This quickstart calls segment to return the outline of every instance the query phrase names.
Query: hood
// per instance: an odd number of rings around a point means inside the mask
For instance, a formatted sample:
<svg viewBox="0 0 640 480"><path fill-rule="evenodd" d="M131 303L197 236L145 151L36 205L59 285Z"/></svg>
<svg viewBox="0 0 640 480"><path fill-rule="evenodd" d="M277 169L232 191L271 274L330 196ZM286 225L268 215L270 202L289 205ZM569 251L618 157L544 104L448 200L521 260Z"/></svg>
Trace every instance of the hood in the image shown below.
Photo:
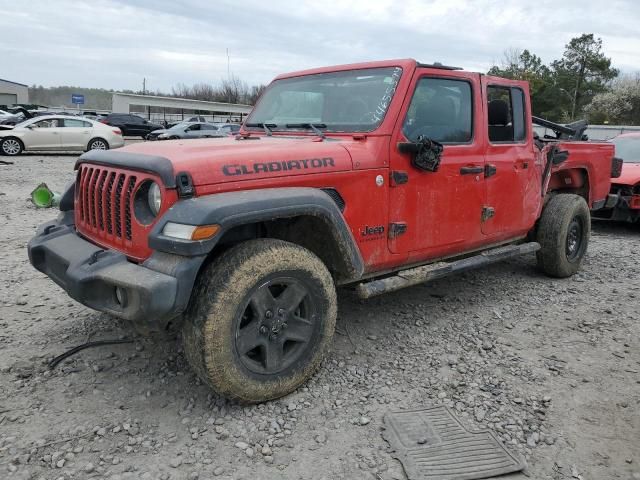
<svg viewBox="0 0 640 480"><path fill-rule="evenodd" d="M640 182L640 163L630 163L624 162L623 164L621 176L616 179L612 179L612 183L624 185L628 185L632 186Z"/></svg>
<svg viewBox="0 0 640 480"><path fill-rule="evenodd" d="M191 175L194 185L199 186L234 181L240 181L351 170L352 164L351 157L345 145L346 141L329 139L318 141L317 137L271 137L261 136L237 141L234 137L211 139L180 140L160 142L144 142L130 145L112 152L114 156L126 152L165 157L172 163L174 173L187 172Z"/></svg>

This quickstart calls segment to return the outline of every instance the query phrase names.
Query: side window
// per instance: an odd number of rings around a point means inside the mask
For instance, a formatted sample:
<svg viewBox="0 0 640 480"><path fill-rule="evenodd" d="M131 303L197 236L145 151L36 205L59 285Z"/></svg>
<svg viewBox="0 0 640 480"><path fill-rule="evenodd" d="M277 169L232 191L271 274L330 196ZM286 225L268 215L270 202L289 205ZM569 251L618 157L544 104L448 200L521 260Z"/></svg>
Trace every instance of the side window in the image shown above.
<svg viewBox="0 0 640 480"><path fill-rule="evenodd" d="M140 117L133 115L131 115L130 118L130 122L136 124L143 124L145 120Z"/></svg>
<svg viewBox="0 0 640 480"><path fill-rule="evenodd" d="M92 125L87 122L85 122L81 120L73 119L64 119L64 127L86 128L91 126Z"/></svg>
<svg viewBox="0 0 640 480"><path fill-rule="evenodd" d="M525 140L526 136L525 110L524 95L523 91L517 88L498 86L487 86L488 116L488 133L490 142L521 142Z"/></svg>
<svg viewBox="0 0 640 480"><path fill-rule="evenodd" d="M45 120L39 121L32 124L37 128L55 128L59 126L59 120L57 119L49 119Z"/></svg>
<svg viewBox="0 0 640 480"><path fill-rule="evenodd" d="M216 127L212 125L206 124L202 124L201 126L201 130L216 130Z"/></svg>
<svg viewBox="0 0 640 480"><path fill-rule="evenodd" d="M403 132L409 140L416 141L420 135L442 143L466 143L472 141L472 99L471 86L467 81L438 78L422 78L417 85L403 127Z"/></svg>

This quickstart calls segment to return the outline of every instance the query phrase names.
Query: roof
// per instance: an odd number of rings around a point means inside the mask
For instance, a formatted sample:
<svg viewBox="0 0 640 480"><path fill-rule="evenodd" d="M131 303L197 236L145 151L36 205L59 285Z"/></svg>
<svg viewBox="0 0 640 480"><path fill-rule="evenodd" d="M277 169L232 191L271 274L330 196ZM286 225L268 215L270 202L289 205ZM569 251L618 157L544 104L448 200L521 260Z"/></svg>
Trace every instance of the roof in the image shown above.
<svg viewBox="0 0 640 480"><path fill-rule="evenodd" d="M21 86L29 88L28 87L28 85L3 79L0 78L0 82L4 82L12 84Z"/></svg>
<svg viewBox="0 0 640 480"><path fill-rule="evenodd" d="M418 65L415 59L396 59L392 60L375 61L340 65L317 68L298 71L282 74L276 77L276 79L282 79L306 75L361 69L375 68L394 67L410 68Z"/></svg>
<svg viewBox="0 0 640 480"><path fill-rule="evenodd" d="M222 106L236 106L247 107L251 108L253 106L242 104L237 104L222 102L218 102L199 100L185 98L175 97L171 97L151 95L146 95L136 94L117 92L112 93L113 96L128 97L144 99L153 100L178 101L185 101L204 104L216 104ZM196 116L195 114L192 116Z"/></svg>

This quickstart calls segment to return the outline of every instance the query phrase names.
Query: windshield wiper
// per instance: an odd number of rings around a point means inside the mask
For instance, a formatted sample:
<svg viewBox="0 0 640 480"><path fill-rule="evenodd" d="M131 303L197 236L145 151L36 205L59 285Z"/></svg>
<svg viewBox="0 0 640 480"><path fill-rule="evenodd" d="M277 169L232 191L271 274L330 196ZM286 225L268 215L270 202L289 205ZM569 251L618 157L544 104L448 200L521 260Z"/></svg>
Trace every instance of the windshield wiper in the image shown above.
<svg viewBox="0 0 640 480"><path fill-rule="evenodd" d="M277 127L277 125L272 123L246 123L245 126L248 127L259 127L263 128L267 136L272 136L272 132L273 133L271 129Z"/></svg>
<svg viewBox="0 0 640 480"><path fill-rule="evenodd" d="M298 128L311 129L318 136L323 139L326 138L325 134L319 128L327 128L326 124L320 123L298 123L296 124L286 124L285 127L288 128Z"/></svg>

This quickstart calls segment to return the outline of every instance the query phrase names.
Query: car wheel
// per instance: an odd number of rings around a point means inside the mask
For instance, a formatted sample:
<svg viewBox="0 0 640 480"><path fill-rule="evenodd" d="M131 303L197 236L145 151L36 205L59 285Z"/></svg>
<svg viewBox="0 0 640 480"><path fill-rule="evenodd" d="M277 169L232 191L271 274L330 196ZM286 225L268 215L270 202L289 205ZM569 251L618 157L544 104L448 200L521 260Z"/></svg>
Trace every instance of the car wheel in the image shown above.
<svg viewBox="0 0 640 480"><path fill-rule="evenodd" d="M99 138L96 138L91 140L88 145L88 150L107 150L109 149L109 145L107 141L103 139Z"/></svg>
<svg viewBox="0 0 640 480"><path fill-rule="evenodd" d="M259 239L245 242L230 249L203 270L194 289L183 327L183 341L187 359L200 378L218 392L230 398L247 403L261 402L284 396L297 388L314 373L331 341L335 327L337 308L336 293L331 275L321 260L308 250L291 243L273 239Z"/></svg>
<svg viewBox="0 0 640 480"><path fill-rule="evenodd" d="M554 277L563 278L571 276L579 270L587 250L591 228L589 207L583 197L572 194L558 194L551 198L545 206L540 219L537 231L537 240L541 247L537 254L537 261L540 268L547 274Z"/></svg>
<svg viewBox="0 0 640 480"><path fill-rule="evenodd" d="M18 155L24 150L24 146L20 140L14 137L9 137L2 140L0 144L0 151L3 155L12 156Z"/></svg>

